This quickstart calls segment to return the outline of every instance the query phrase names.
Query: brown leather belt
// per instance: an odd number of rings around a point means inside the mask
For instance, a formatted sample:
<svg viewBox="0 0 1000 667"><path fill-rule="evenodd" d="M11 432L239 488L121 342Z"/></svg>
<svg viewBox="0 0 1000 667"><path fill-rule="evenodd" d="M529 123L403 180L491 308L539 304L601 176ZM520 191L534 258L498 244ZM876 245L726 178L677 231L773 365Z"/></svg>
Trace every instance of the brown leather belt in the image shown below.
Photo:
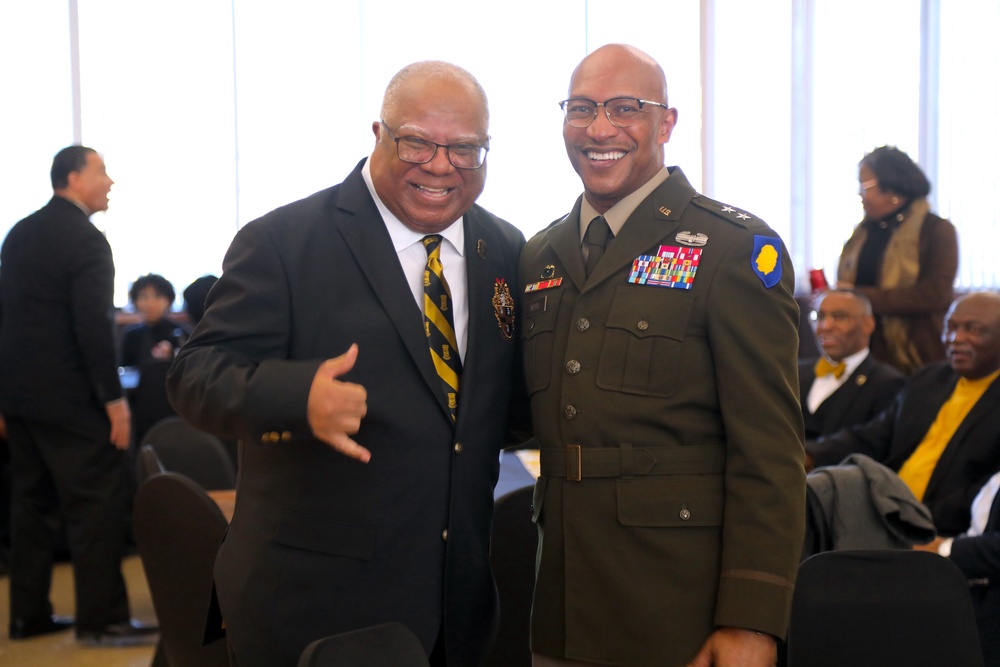
<svg viewBox="0 0 1000 667"><path fill-rule="evenodd" d="M635 447L624 442L620 447L602 448L567 445L563 448L541 448L540 453L540 468L542 476L565 477L569 481L580 481L585 478L626 478L645 475L694 474L722 474L725 469L725 449L720 446Z"/></svg>

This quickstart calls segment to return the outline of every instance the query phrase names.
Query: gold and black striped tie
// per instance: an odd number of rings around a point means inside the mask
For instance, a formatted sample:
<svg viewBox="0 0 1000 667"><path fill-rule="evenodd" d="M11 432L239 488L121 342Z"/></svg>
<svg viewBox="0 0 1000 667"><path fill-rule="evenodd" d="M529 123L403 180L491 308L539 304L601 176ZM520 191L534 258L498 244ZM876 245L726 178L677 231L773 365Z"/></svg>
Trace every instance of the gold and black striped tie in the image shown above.
<svg viewBox="0 0 1000 667"><path fill-rule="evenodd" d="M424 325L431 355L437 374L441 379L453 421L456 419L461 368L451 304L451 294L444 275L440 254L442 237L438 235L427 235L422 240L428 257L424 275Z"/></svg>

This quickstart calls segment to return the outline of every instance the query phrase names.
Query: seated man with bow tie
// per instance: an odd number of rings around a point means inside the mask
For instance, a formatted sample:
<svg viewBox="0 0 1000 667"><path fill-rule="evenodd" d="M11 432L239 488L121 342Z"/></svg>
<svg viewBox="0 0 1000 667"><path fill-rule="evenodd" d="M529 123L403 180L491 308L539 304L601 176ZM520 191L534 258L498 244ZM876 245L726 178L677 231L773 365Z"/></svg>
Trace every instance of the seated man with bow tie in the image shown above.
<svg viewBox="0 0 1000 667"><path fill-rule="evenodd" d="M870 354L868 344L875 327L871 304L867 297L859 292L838 289L824 292L819 298L811 319L822 356L815 362L801 362L799 368L800 398L807 440L831 434L842 428L867 422L890 404L905 382L905 377L892 366L878 361Z"/></svg>

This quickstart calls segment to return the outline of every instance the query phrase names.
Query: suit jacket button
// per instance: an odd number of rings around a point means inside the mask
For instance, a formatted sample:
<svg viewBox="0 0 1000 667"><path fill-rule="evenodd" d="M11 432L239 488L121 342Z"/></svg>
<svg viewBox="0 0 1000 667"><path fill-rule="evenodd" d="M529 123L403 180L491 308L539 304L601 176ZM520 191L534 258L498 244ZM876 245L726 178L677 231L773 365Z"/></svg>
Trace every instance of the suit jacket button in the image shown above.
<svg viewBox="0 0 1000 667"><path fill-rule="evenodd" d="M584 317L582 317L577 320L576 324L576 328L577 328L579 332L584 332L588 330L590 326L590 323L588 319Z"/></svg>
<svg viewBox="0 0 1000 667"><path fill-rule="evenodd" d="M443 541L447 541L448 537L448 530L446 529L442 531L442 537Z"/></svg>
<svg viewBox="0 0 1000 667"><path fill-rule="evenodd" d="M566 418L570 420L574 419L578 413L577 409L572 405L567 405L564 410Z"/></svg>
<svg viewBox="0 0 1000 667"><path fill-rule="evenodd" d="M570 374L570 375L574 375L580 372L581 368L581 363L577 360L570 360L565 364L566 372Z"/></svg>
<svg viewBox="0 0 1000 667"><path fill-rule="evenodd" d="M455 443L454 446L454 452L457 454L461 454L463 451L463 447L461 443Z"/></svg>

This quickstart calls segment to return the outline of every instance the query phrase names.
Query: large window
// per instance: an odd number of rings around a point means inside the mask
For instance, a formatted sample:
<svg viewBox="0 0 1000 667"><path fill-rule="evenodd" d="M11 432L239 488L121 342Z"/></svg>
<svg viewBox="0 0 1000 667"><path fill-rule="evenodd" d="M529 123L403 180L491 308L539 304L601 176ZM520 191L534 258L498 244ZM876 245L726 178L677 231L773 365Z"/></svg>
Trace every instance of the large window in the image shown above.
<svg viewBox="0 0 1000 667"><path fill-rule="evenodd" d="M490 96L492 145L487 186L479 202L531 235L568 210L582 189L564 154L557 101L564 97L572 68L594 47L614 40L632 43L658 59L667 71L671 105L679 109L679 122L667 150L667 164L678 164L704 194L749 210L769 222L787 241L803 288L807 268L825 266L831 278L841 246L861 216L855 168L864 153L881 144L896 144L916 158L933 182L932 207L958 226L961 246L960 287L1000 287L992 251L997 239L1000 87L1000 49L992 39L1000 30L997 1L872 0L662 0L626 10L615 0L508 0L502 3L430 0L416 6L405 0L318 3L312 0L144 3L124 0L0 4L0 88L5 92L0 135L7 159L1 161L0 233L49 198L48 165L56 150L77 140L103 152L115 183L109 213L94 217L113 245L117 270L116 303L124 306L129 283L142 273L161 272L180 290L203 273L219 273L227 244L240 226L269 210L338 182L371 150L383 87L394 72L411 61L438 57L458 63L477 75Z"/></svg>

